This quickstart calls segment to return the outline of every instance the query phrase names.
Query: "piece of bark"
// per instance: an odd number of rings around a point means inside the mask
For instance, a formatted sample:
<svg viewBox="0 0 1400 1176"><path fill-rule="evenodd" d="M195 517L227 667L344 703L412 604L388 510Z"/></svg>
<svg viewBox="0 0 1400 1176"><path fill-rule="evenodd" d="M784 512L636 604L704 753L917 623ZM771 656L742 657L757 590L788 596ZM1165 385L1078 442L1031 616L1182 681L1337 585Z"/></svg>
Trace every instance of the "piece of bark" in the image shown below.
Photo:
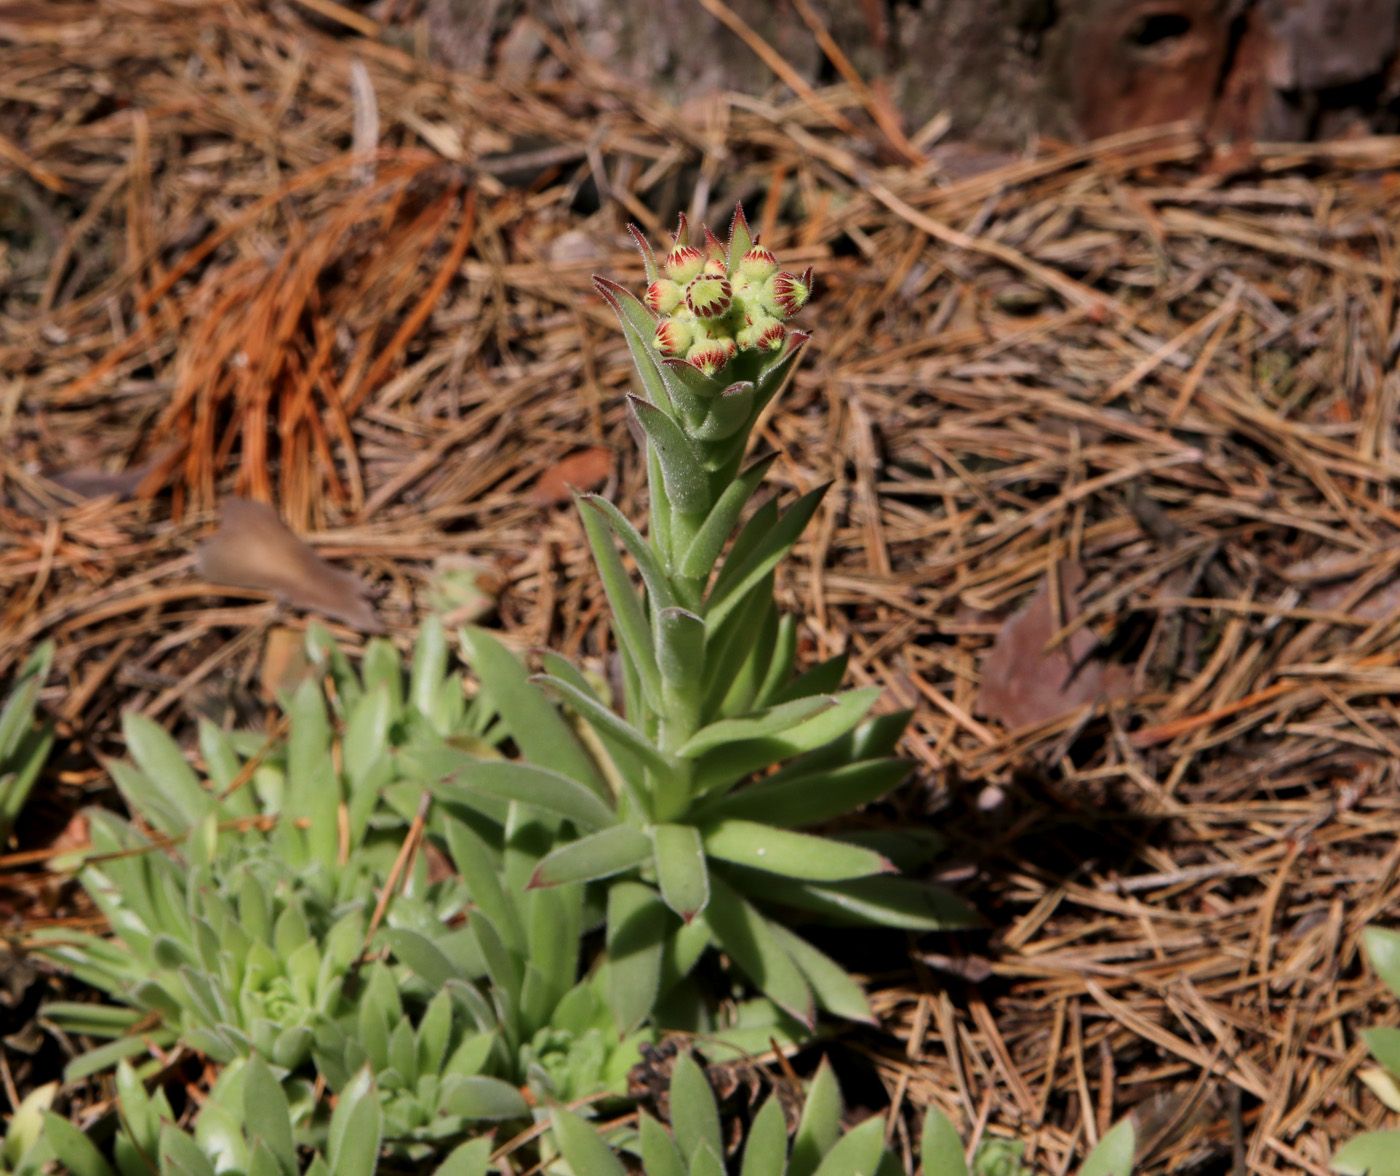
<svg viewBox="0 0 1400 1176"><path fill-rule="evenodd" d="M563 458L545 470L536 481L530 493L531 499L540 505L551 505L569 501L574 491L592 491L603 485L613 472L613 454L607 448L595 447L578 451Z"/></svg>
<svg viewBox="0 0 1400 1176"><path fill-rule="evenodd" d="M271 506L236 496L224 501L219 531L197 551L196 572L212 583L254 589L272 594L291 607L337 619L364 633L382 633L386 629L364 596L364 588L357 576L331 566L285 526Z"/></svg>

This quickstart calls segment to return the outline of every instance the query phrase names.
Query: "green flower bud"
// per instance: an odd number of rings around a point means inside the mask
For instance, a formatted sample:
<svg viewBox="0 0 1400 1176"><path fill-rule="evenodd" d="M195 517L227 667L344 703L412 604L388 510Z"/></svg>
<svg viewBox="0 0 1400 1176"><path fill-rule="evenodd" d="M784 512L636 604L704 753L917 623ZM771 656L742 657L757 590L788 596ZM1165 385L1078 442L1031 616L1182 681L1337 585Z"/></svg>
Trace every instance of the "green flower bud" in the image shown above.
<svg viewBox="0 0 1400 1176"><path fill-rule="evenodd" d="M715 319L727 314L732 304L732 287L726 278L713 275L702 274L689 284L686 291L686 304L699 319Z"/></svg>
<svg viewBox="0 0 1400 1176"><path fill-rule="evenodd" d="M698 249L690 245L678 244L668 253L664 263L667 272L673 280L683 286L688 283L700 273L705 263L705 257Z"/></svg>
<svg viewBox="0 0 1400 1176"><path fill-rule="evenodd" d="M656 329L653 342L656 350L666 355L680 355L685 353L691 348L694 337L694 332L690 322L674 318L669 318L660 322Z"/></svg>
<svg viewBox="0 0 1400 1176"><path fill-rule="evenodd" d="M738 269L745 278L759 282L764 282L778 271L778 264L775 255L765 246L754 244L741 258Z"/></svg>
<svg viewBox="0 0 1400 1176"><path fill-rule="evenodd" d="M762 301L765 307L777 318L788 318L799 311L810 296L809 287L800 279L787 271L779 271L768 278L764 285Z"/></svg>
<svg viewBox="0 0 1400 1176"><path fill-rule="evenodd" d="M737 334L736 341L739 348L743 350L776 350L781 346L787 330L783 324L771 316L756 314Z"/></svg>
<svg viewBox="0 0 1400 1176"><path fill-rule="evenodd" d="M677 282L663 278L652 283L645 292L644 300L651 309L659 314L668 315L682 302L683 292Z"/></svg>
<svg viewBox="0 0 1400 1176"><path fill-rule="evenodd" d="M733 339L709 339L696 342L689 350L686 355L687 362L707 376L714 376L737 352L737 346Z"/></svg>

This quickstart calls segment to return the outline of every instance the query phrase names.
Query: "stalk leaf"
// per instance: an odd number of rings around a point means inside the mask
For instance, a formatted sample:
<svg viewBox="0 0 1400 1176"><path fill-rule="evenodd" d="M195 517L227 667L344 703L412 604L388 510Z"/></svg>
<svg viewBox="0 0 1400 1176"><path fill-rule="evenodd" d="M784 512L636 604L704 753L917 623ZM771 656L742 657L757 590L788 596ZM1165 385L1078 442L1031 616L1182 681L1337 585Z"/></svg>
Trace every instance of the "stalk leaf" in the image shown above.
<svg viewBox="0 0 1400 1176"><path fill-rule="evenodd" d="M797 696L782 691L783 685L790 680L797 650L797 622L794 616L786 614L779 618L777 630L768 666L755 694L754 702L760 706L770 706ZM834 693L841 683L839 679L826 690L812 690L807 693Z"/></svg>
<svg viewBox="0 0 1400 1176"><path fill-rule="evenodd" d="M818 664L796 678L779 687L774 697L774 704L810 695L831 693L838 689L845 676L848 663L848 655L843 653Z"/></svg>
<svg viewBox="0 0 1400 1176"><path fill-rule="evenodd" d="M936 931L978 926L982 922L978 915L950 892L913 879L895 875L881 875L827 883L803 882L757 871L728 867L727 874L739 889L763 901L813 912L832 922L925 931Z"/></svg>
<svg viewBox="0 0 1400 1176"><path fill-rule="evenodd" d="M671 1133L649 1114L642 1109L639 1113L640 1149L645 1176L687 1176L688 1168ZM769 1170L773 1173L781 1172L781 1166Z"/></svg>
<svg viewBox="0 0 1400 1176"><path fill-rule="evenodd" d="M605 733L616 739L652 770L668 775L674 773L674 765L644 735L596 700L562 679L548 675L538 675L530 681L541 683L560 696L600 733Z"/></svg>
<svg viewBox="0 0 1400 1176"><path fill-rule="evenodd" d="M530 888L551 886L572 882L580 882L612 876L643 864L653 855L652 841L645 834L629 826L617 825L574 841L564 843L546 855L539 863L528 883Z"/></svg>
<svg viewBox="0 0 1400 1176"><path fill-rule="evenodd" d="M646 587L653 610L671 607L676 604L669 582L655 555L645 540L615 505L598 495L588 494L578 496L581 511L585 506L600 514L636 561Z"/></svg>
<svg viewBox="0 0 1400 1176"><path fill-rule="evenodd" d="M794 1136L787 1176L811 1176L839 1137L843 1112L841 1093L836 1078L828 1060L824 1057L808 1092L797 1130Z"/></svg>
<svg viewBox="0 0 1400 1176"><path fill-rule="evenodd" d="M679 574L691 579L708 579L727 539L732 532L744 507L779 455L775 453L755 461L736 479L727 485L701 525L679 563Z"/></svg>
<svg viewBox="0 0 1400 1176"><path fill-rule="evenodd" d="M699 731L678 750L677 754L683 758L694 759L714 748L743 741L777 736L791 730L813 715L836 705L837 699L831 696L814 696L795 700L760 712L735 718L721 719L707 725Z"/></svg>
<svg viewBox="0 0 1400 1176"><path fill-rule="evenodd" d="M609 1145L600 1138L592 1125L574 1113L560 1106L551 1108L550 1115L554 1133L559 1149L575 1176L627 1176L625 1169Z"/></svg>
<svg viewBox="0 0 1400 1176"><path fill-rule="evenodd" d="M139 768L166 800L178 817L179 824L161 830L175 836L182 835L199 823L214 808L215 798L203 788L175 741L155 722L137 712L129 712L123 716L122 727L128 750Z"/></svg>
<svg viewBox="0 0 1400 1176"><path fill-rule="evenodd" d="M625 655L633 662L649 704L655 709L660 708L660 678L654 641L644 607L615 547L610 533L603 521L607 516L580 498L578 504L583 524L614 618L617 633Z"/></svg>
<svg viewBox="0 0 1400 1176"><path fill-rule="evenodd" d="M722 589L718 581L705 608L707 623L718 626L752 586L762 580L791 549L812 517L831 483L827 483L803 495L780 518L777 523L733 574L732 578Z"/></svg>
<svg viewBox="0 0 1400 1176"><path fill-rule="evenodd" d="M745 1140L740 1176L770 1176L783 1171L787 1160L787 1135L785 1117L780 1103L776 1095L770 1095L754 1118Z"/></svg>
<svg viewBox="0 0 1400 1176"><path fill-rule="evenodd" d="M1078 1176L1131 1176L1134 1168L1136 1145L1136 1130L1131 1119L1125 1118L1115 1125L1102 1137L1081 1168ZM1386 1173L1400 1173L1400 1149L1389 1151L1390 1167L1374 1166L1370 1168L1371 1176L1386 1176ZM1400 1132L1396 1132L1392 1145L1400 1142ZM1334 1158L1334 1169L1337 1162Z"/></svg>
<svg viewBox="0 0 1400 1176"><path fill-rule="evenodd" d="M880 690L877 686L849 691L837 697L837 704L819 712L781 734L713 748L697 760L695 787L698 793L717 791L737 783L754 771L815 749L847 732L863 718L878 697Z"/></svg>
<svg viewBox="0 0 1400 1176"><path fill-rule="evenodd" d="M704 1147L717 1157L723 1153L719 1116L713 1092L703 1069L688 1052L681 1051L676 1056L670 1086L670 1101L672 1128L680 1154L694 1164L695 1155Z"/></svg>
<svg viewBox="0 0 1400 1176"><path fill-rule="evenodd" d="M817 1169L815 1176L875 1176L885 1151L884 1137L885 1121L883 1114L867 1119L841 1136L826 1155Z"/></svg>
<svg viewBox="0 0 1400 1176"><path fill-rule="evenodd" d="M641 378L643 389L649 398L667 412L673 409L669 393L660 372L656 355L652 345L657 321L649 309L624 287L608 279L596 276L593 280L595 288L602 298L613 308L623 328L635 370Z"/></svg>
<svg viewBox="0 0 1400 1176"><path fill-rule="evenodd" d="M667 497L674 508L684 514L699 514L708 510L711 505L708 476L694 447L671 416L653 404L631 395L629 401L637 419L645 431L656 453L662 471Z"/></svg>
<svg viewBox="0 0 1400 1176"><path fill-rule="evenodd" d="M953 1124L936 1105L929 1104L922 1127L920 1152L925 1176L968 1176L963 1144Z"/></svg>

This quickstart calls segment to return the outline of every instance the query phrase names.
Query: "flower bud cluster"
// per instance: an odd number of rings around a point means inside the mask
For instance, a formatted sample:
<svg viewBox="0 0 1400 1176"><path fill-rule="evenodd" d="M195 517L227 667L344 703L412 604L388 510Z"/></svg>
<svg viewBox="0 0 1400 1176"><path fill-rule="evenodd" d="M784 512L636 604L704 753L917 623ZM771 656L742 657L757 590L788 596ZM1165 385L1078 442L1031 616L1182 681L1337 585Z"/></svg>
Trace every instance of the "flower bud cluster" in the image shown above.
<svg viewBox="0 0 1400 1176"><path fill-rule="evenodd" d="M784 323L801 309L810 296L811 271L801 276L781 270L770 249L753 241L740 256L734 256L733 239L727 252L707 228L703 249L688 241L684 218L659 271L645 292L644 302L658 318L653 345L664 356L683 358L705 375L714 376L741 351L779 351L788 331Z"/></svg>

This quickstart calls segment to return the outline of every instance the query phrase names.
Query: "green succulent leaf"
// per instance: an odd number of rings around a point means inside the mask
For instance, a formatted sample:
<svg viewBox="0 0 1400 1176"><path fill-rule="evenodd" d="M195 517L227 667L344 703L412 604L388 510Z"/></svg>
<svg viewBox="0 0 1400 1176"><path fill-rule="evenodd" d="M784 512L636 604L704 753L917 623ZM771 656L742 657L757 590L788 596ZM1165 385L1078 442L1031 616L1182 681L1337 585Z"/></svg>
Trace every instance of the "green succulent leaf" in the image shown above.
<svg viewBox="0 0 1400 1176"><path fill-rule="evenodd" d="M810 717L837 704L838 700L831 696L814 696L800 699L754 714L712 722L698 732L679 749L678 754L683 758L693 759L712 749L747 740L762 739L780 735L791 730Z"/></svg>
<svg viewBox="0 0 1400 1176"><path fill-rule="evenodd" d="M684 1161L676 1142L669 1131L643 1109L639 1114L640 1151L646 1176L688 1176L688 1166Z"/></svg>
<svg viewBox="0 0 1400 1176"><path fill-rule="evenodd" d="M575 1176L627 1176L625 1169L612 1150L598 1135L593 1126L574 1113L562 1107L557 1106L551 1109L550 1116L554 1134L560 1150Z"/></svg>
<svg viewBox="0 0 1400 1176"><path fill-rule="evenodd" d="M666 905L687 923L706 907L710 897L710 882L700 832L690 825L664 824L652 828L651 838L655 851L655 863L660 891Z"/></svg>
<svg viewBox="0 0 1400 1176"><path fill-rule="evenodd" d="M586 881L607 877L632 869L651 859L653 853L651 840L643 833L629 826L613 826L575 841L562 844L541 860L529 882L531 888Z"/></svg>
<svg viewBox="0 0 1400 1176"><path fill-rule="evenodd" d="M875 1176L885 1153L884 1135L885 1127L884 1115L870 1117L841 1136L823 1158L814 1176Z"/></svg>
<svg viewBox="0 0 1400 1176"><path fill-rule="evenodd" d="M777 1097L769 1096L753 1120L745 1140L740 1176L770 1176L782 1173L787 1162L787 1135L785 1115Z"/></svg>
<svg viewBox="0 0 1400 1176"><path fill-rule="evenodd" d="M913 879L888 874L828 883L804 882L750 870L735 872L731 867L731 876L743 891L770 902L815 913L832 922L891 927L916 931L939 931L980 925L980 917L952 893Z"/></svg>
<svg viewBox="0 0 1400 1176"><path fill-rule="evenodd" d="M670 1102L672 1129L679 1151L691 1164L700 1148L707 1148L716 1156L724 1155L718 1111L709 1081L701 1067L690 1054L683 1052L676 1056L670 1087Z"/></svg>
<svg viewBox="0 0 1400 1176"><path fill-rule="evenodd" d="M1361 1030L1361 1035L1372 1055L1395 1078L1400 1079L1400 1028L1385 1026L1379 1026Z"/></svg>
<svg viewBox="0 0 1400 1176"><path fill-rule="evenodd" d="M529 677L520 661L486 630L467 626L461 632L461 640L472 665L526 760L584 783L600 796L608 796L606 782L559 710Z"/></svg>
<svg viewBox="0 0 1400 1176"><path fill-rule="evenodd" d="M812 517L829 487L829 482L809 492L792 505L731 574L727 563L721 579L717 581L705 608L706 623L713 629L719 626L750 589L764 578L791 549ZM731 551L730 561L736 558Z"/></svg>
<svg viewBox="0 0 1400 1176"><path fill-rule="evenodd" d="M769 920L768 925L778 944L792 959L807 982L818 1004L828 1012L846 1019L873 1025L877 1024L863 990L853 977L827 956L781 924Z"/></svg>
<svg viewBox="0 0 1400 1176"><path fill-rule="evenodd" d="M634 1030L651 1011L658 993L663 954L670 915L654 888L637 882L621 881L609 887L606 934L609 1006L618 1029L624 1035Z"/></svg>
<svg viewBox="0 0 1400 1176"><path fill-rule="evenodd" d="M1364 1133L1354 1137L1335 1153L1331 1161L1331 1170L1343 1176L1400 1176L1400 1129ZM1081 1176L1096 1176L1089 1172L1087 1162Z"/></svg>
<svg viewBox="0 0 1400 1176"><path fill-rule="evenodd" d="M434 1176L486 1176L494 1141L491 1136L482 1136L463 1143L456 1147L436 1169Z"/></svg>
<svg viewBox="0 0 1400 1176"><path fill-rule="evenodd" d="M741 512L778 456L776 452L754 462L736 479L728 484L707 515L679 562L678 574L690 579L703 580L709 577L722 551L725 542L736 526Z"/></svg>
<svg viewBox="0 0 1400 1176"><path fill-rule="evenodd" d="M60 1164L73 1176L116 1176L115 1172L88 1137L66 1119L50 1111L44 1114L44 1134Z"/></svg>
<svg viewBox="0 0 1400 1176"><path fill-rule="evenodd" d="M967 1167L963 1145L956 1129L944 1113L937 1106L930 1105L926 1113L921 1134L921 1157L924 1176L967 1176Z"/></svg>
<svg viewBox="0 0 1400 1176"><path fill-rule="evenodd" d="M128 712L123 718L123 732L128 749L144 777L159 792L161 799L149 815L153 819L164 814L165 825L156 826L171 836L183 836L214 808L214 797L202 787L177 744L157 723L136 712ZM146 788L133 798L139 805L153 799Z"/></svg>
<svg viewBox="0 0 1400 1176"><path fill-rule="evenodd" d="M327 1161L334 1176L373 1176L377 1166L383 1133L383 1114L371 1070L366 1066L355 1075L349 1086L340 1092L330 1121L327 1139ZM401 1027L407 1028L407 1022L401 1022Z"/></svg>
<svg viewBox="0 0 1400 1176"><path fill-rule="evenodd" d="M825 1156L835 1144L840 1135L843 1106L839 1085L828 1061L824 1057L808 1093L793 1141L787 1176L812 1176Z"/></svg>
<svg viewBox="0 0 1400 1176"><path fill-rule="evenodd" d="M445 800L459 800L471 806L471 797L482 796L521 803L530 808L571 821L582 829L594 830L615 824L618 818L600 796L586 785L562 773L525 762L472 757L447 780L439 781L433 790Z"/></svg>
<svg viewBox="0 0 1400 1176"><path fill-rule="evenodd" d="M836 881L892 872L894 868L883 856L865 848L746 820L726 820L702 826L700 830L705 852L710 857L758 870L809 881Z"/></svg>
<svg viewBox="0 0 1400 1176"><path fill-rule="evenodd" d="M622 326L635 369L640 377L644 391L656 404L669 411L671 407L669 393L660 373L652 342L657 322L649 310L627 289L608 279L594 276L594 287L616 313Z"/></svg>
<svg viewBox="0 0 1400 1176"><path fill-rule="evenodd" d="M442 1110L465 1119L489 1121L529 1117L529 1107L519 1089L504 1080L487 1076L475 1076L462 1079L443 1100Z"/></svg>
<svg viewBox="0 0 1400 1176"><path fill-rule="evenodd" d="M1112 1127L1101 1139L1086 1160L1078 1176L1132 1176L1136 1149L1136 1131L1131 1119L1125 1118ZM1372 1176L1383 1176L1380 1172L1372 1169ZM1400 1173L1400 1165L1393 1170Z"/></svg>
<svg viewBox="0 0 1400 1176"><path fill-rule="evenodd" d="M1375 926L1368 926L1362 932L1362 943L1368 959L1378 975L1396 997L1400 1000L1400 931L1386 929Z"/></svg>
<svg viewBox="0 0 1400 1176"><path fill-rule="evenodd" d="M693 445L672 417L661 408L636 396L628 396L634 414L647 435L662 471L667 498L677 511L689 515L703 514L711 507L708 475Z"/></svg>
<svg viewBox="0 0 1400 1176"><path fill-rule="evenodd" d="M157 1149L158 1165L162 1176L215 1176L215 1169L209 1158L200 1150L194 1138L168 1121L160 1129Z"/></svg>
<svg viewBox="0 0 1400 1176"><path fill-rule="evenodd" d="M243 1107L245 1120L255 1141L261 1141L271 1154L283 1176L297 1176L298 1168L290 1106L283 1088L263 1061L255 1056L244 1066L243 1085Z"/></svg>
<svg viewBox="0 0 1400 1176"><path fill-rule="evenodd" d="M770 923L718 876L711 876L710 900L704 912L704 918L718 944L770 999L806 1026L811 1027L814 1019L813 998L801 971L780 943Z"/></svg>
<svg viewBox="0 0 1400 1176"><path fill-rule="evenodd" d="M561 697L598 731L615 739L653 771L669 775L674 769L668 759L640 732L595 699L563 679L547 675L539 675L532 680L547 686Z"/></svg>
<svg viewBox="0 0 1400 1176"><path fill-rule="evenodd" d="M701 806L694 815L695 821L703 823L733 819L755 821L786 828L795 828L822 823L852 812L887 795L911 774L912 766L905 760L888 758L872 760L778 780L762 779Z"/></svg>

